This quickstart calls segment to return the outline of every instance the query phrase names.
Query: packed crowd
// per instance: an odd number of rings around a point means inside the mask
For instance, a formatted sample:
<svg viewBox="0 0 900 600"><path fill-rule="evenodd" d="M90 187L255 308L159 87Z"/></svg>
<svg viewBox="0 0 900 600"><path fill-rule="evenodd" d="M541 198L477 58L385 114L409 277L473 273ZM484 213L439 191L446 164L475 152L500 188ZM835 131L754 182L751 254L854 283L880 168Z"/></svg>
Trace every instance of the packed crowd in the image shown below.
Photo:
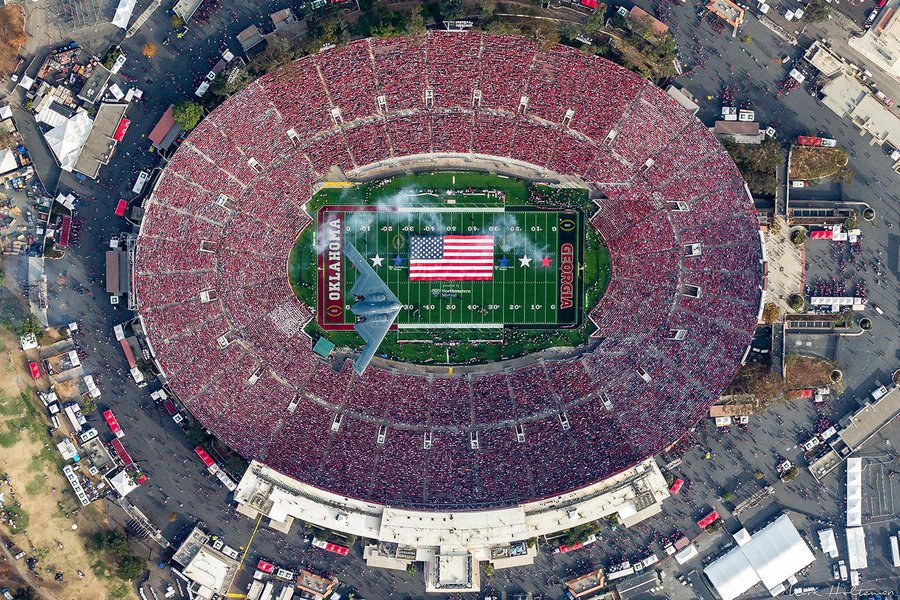
<svg viewBox="0 0 900 600"><path fill-rule="evenodd" d="M727 385L751 337L760 301L761 253L751 206L737 169L707 129L656 87L606 61L563 49L543 51L522 38L431 31L422 43L407 39L363 40L307 57L259 80L220 106L196 128L173 157L149 203L138 245L135 272L136 299L156 356L170 386L195 416L235 449L309 483L352 496L412 506L469 506L507 503L558 494L604 478L663 448L688 429ZM295 237L312 221L303 208L315 183L336 165L346 170L394 157L431 152L475 153L510 157L590 180L605 194L590 221L607 243L612 259L612 280L601 302L588 314L597 326L597 340L576 357L560 360L540 359L527 366L490 374L427 377L371 367L359 378L347 361L338 373L315 355L303 328L314 312L295 297L283 269Z"/></svg>

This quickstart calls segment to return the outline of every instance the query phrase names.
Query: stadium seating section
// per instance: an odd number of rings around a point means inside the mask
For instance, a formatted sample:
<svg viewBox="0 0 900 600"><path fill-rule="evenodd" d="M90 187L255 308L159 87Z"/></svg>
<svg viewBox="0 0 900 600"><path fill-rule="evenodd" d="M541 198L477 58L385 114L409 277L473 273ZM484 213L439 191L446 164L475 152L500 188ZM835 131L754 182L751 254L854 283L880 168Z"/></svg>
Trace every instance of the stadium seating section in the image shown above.
<svg viewBox="0 0 900 600"><path fill-rule="evenodd" d="M760 304L761 254L751 202L735 166L710 132L659 89L608 61L560 48L544 52L523 38L432 31L424 40L363 40L307 57L256 81L211 113L175 152L149 203L138 242L134 281L140 313L169 386L198 419L244 456L258 459L298 479L341 494L403 506L470 508L505 505L559 494L599 481L666 447L685 433L729 383L749 342ZM513 157L557 172L585 178L604 195L590 221L606 241L612 258L612 282L599 305L588 310L598 338L577 356L564 360L537 359L526 367L479 375L414 375L371 367L361 379L346 362L339 373L315 357L303 328L316 310L296 300L284 271L286 258L298 233L312 221L303 209L315 183L335 165L347 170L391 158L433 151ZM702 251L695 257L685 246L697 243ZM212 301L200 302L203 291L212 292Z"/></svg>

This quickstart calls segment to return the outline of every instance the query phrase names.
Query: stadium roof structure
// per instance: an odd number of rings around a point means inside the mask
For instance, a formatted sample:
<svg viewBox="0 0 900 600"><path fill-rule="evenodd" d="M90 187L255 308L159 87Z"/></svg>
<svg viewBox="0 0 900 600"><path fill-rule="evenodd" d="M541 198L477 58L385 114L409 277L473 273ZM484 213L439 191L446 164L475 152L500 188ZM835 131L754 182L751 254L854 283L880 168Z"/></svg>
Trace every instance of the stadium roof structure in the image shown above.
<svg viewBox="0 0 900 600"><path fill-rule="evenodd" d="M782 514L770 524L751 536L750 540L735 547L727 553L707 566L704 572L723 600L733 600L760 582L770 591L775 590L787 579L813 562L815 557L787 515Z"/></svg>
<svg viewBox="0 0 900 600"><path fill-rule="evenodd" d="M609 61L560 46L545 51L522 37L434 31L418 42L404 38L362 40L307 56L253 82L210 113L175 151L148 200L135 253L133 292L154 358L169 388L204 426L237 451L318 490L376 505L442 511L513 507L538 500L550 502L632 468L682 436L722 393L746 353L762 302L762 248L749 192L732 160L708 129L659 88ZM486 364L484 374L448 375L419 365L383 369L375 360L361 378L347 361L339 372L315 355L304 329L316 312L294 294L282 267L297 237L312 221L304 207L315 187L335 172L350 180L362 173L404 171L415 160L466 167L486 165L506 176L528 171L542 178L576 177L598 190L597 211L588 220L606 242L612 259L612 280L598 306L584 310L596 327L598 341L568 360L533 359L516 368ZM523 427L524 441L518 442L512 419Z"/></svg>

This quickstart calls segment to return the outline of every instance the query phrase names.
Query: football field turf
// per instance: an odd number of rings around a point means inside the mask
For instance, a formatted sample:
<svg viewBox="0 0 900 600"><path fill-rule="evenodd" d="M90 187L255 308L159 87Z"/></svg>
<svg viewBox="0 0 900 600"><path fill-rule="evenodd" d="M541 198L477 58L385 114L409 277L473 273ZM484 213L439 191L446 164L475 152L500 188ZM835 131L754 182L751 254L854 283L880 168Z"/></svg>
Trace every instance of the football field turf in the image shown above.
<svg viewBox="0 0 900 600"><path fill-rule="evenodd" d="M356 280L357 270L343 254L343 244L352 243L404 305L395 323L399 329L430 328L498 328L508 325L539 327L576 327L580 324L582 309L583 220L580 211L569 209L548 210L525 206L511 206L484 198L468 203L461 198L452 202L396 205L380 204L361 205L327 204L317 212L318 284L318 321L324 329L351 329L355 320L349 306L355 301L350 292ZM494 245L492 279L487 281L411 281L409 274L409 239L414 236L492 236Z"/></svg>

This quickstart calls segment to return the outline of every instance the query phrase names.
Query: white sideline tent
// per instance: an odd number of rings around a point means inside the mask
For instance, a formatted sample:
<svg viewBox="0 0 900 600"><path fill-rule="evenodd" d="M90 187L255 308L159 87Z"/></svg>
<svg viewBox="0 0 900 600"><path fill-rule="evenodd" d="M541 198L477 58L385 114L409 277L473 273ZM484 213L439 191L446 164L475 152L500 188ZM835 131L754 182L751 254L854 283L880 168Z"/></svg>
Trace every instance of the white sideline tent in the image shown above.
<svg viewBox="0 0 900 600"><path fill-rule="evenodd" d="M733 600L760 582L774 595L779 589L783 590L782 583L814 561L814 555L788 517L784 514L752 536L750 540L734 548L723 556L710 564L704 571L707 577L723 600Z"/></svg>
<svg viewBox="0 0 900 600"><path fill-rule="evenodd" d="M56 157L62 170L71 172L75 165L91 130L93 122L86 111L78 110L73 116L56 126L45 134L45 139Z"/></svg>
<svg viewBox="0 0 900 600"><path fill-rule="evenodd" d="M114 25L122 29L127 29L128 23L131 17L136 4L136 0L120 0L115 13L111 22Z"/></svg>

